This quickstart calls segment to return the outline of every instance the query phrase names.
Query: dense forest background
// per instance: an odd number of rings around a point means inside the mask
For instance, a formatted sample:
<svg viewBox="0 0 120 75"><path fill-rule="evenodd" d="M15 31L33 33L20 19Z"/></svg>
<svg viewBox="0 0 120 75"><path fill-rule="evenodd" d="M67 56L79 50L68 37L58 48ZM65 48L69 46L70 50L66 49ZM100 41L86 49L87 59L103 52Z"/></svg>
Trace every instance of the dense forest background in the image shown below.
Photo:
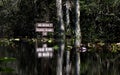
<svg viewBox="0 0 120 75"><path fill-rule="evenodd" d="M0 0L0 72L10 72L14 71L13 75L19 74L17 75L49 75L49 73L56 75L56 71L58 75L70 73L72 75L107 75L119 75L119 67L120 69L119 61L120 53L119 55L120 49L120 14L120 1L118 0L63 0L61 4L58 0ZM53 46L54 52L54 54L53 58L49 59L50 58L46 59L38 58L38 57L36 53L36 42L40 42L38 44L42 47L42 43L47 43L48 46ZM54 27L54 32L53 34L49 33L47 37L40 36L39 33L35 32L35 24L38 23L46 23L44 22L53 23ZM70 16L69 17L69 25L68 23L68 19L66 19L67 13L66 15L67 10L66 6L69 8L68 11ZM80 4L80 16L79 14L79 9L78 11L78 12L76 11L79 7ZM85 51L87 52L82 52L82 48L87 50ZM62 3L62 10L60 10L61 5ZM7 66L11 68L3 68ZM68 6L67 5L67 1L69 1ZM8 62L13 62L14 60L14 63L10 63ZM7 75L5 74L4 74L0 73L2 75ZM78 5L77 3L78 1L79 3ZM62 12L63 10L63 14L62 16Z"/></svg>
<svg viewBox="0 0 120 75"><path fill-rule="evenodd" d="M55 28L56 31L58 27L56 23L57 22L56 15L56 5L55 0L0 0L0 37L4 38L5 37L9 38L22 37L27 37L31 38L36 37L35 28L34 26L36 22L51 22L54 24ZM86 43L90 42L94 42L97 40L107 43L119 42L120 40L120 18L120 8L119 10L120 5L120 1L118 0L96 0L80 0L80 6L81 12L80 21L82 36L82 42ZM74 4L72 0L70 2L70 15L71 19L70 24L71 24L70 27L65 28L72 30L67 34L73 35L75 33L73 32L74 26L74 16L73 18L74 14L75 16L73 8ZM65 1L63 1L63 13L65 13ZM54 33L57 34L57 32ZM65 20L64 23L66 22ZM72 34L71 33L72 31Z"/></svg>

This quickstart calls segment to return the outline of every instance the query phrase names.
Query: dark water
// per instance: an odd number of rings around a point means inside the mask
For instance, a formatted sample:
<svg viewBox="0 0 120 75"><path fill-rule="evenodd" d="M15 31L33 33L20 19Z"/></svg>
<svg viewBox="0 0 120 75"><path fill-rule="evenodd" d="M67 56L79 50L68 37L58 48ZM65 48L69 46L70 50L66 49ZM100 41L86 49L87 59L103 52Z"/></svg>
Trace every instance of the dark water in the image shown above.
<svg viewBox="0 0 120 75"><path fill-rule="evenodd" d="M101 53L99 53L95 52L97 53L91 52L89 53L87 53L81 54L81 75L120 75L120 54L118 53L111 53L107 52L109 53L103 53L105 52Z"/></svg>
<svg viewBox="0 0 120 75"><path fill-rule="evenodd" d="M13 68L15 71L7 73L3 72L0 73L0 75L56 75L56 69L57 61L56 63L57 55L57 51L54 51L54 55L53 58L38 58L35 49L35 43L31 43L31 44L27 42L18 42L15 47L8 47L10 46L4 47L0 47L0 57L12 57L16 58L16 61L10 62L5 64L4 66L7 66ZM115 53L105 52L107 53L101 52L88 52L84 53L81 53L81 75L120 75L120 55L119 53ZM74 61L72 61L72 68L71 72L74 72ZM74 56L72 56L70 57L74 59ZM63 72L65 72L64 69L64 67L63 68ZM63 63L63 67L64 65L65 66L64 62ZM70 74L73 75L75 74Z"/></svg>

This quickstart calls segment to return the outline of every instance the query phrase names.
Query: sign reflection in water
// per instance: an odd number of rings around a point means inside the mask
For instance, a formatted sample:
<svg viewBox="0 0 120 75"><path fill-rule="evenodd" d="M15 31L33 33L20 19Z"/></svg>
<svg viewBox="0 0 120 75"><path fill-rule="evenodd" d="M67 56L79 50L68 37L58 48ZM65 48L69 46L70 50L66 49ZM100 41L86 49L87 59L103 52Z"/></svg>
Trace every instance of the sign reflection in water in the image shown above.
<svg viewBox="0 0 120 75"><path fill-rule="evenodd" d="M38 57L52 57L53 55L53 48L51 47L47 47L47 44L43 44L43 47L41 48L36 48L37 54L38 52Z"/></svg>

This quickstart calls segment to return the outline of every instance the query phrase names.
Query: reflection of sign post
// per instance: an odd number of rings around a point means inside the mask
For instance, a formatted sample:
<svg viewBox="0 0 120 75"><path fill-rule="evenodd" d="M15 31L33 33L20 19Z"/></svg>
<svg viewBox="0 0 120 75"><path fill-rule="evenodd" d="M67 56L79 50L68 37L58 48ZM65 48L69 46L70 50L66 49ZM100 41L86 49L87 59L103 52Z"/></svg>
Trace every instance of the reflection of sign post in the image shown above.
<svg viewBox="0 0 120 75"><path fill-rule="evenodd" d="M47 47L47 44L43 44L43 47L41 48L36 48L37 54L38 52L38 57L52 57L53 55L53 48L49 47Z"/></svg>
<svg viewBox="0 0 120 75"><path fill-rule="evenodd" d="M36 26L36 32L42 32L43 37L44 36L47 36L47 32L54 32L53 25L52 23L37 23Z"/></svg>

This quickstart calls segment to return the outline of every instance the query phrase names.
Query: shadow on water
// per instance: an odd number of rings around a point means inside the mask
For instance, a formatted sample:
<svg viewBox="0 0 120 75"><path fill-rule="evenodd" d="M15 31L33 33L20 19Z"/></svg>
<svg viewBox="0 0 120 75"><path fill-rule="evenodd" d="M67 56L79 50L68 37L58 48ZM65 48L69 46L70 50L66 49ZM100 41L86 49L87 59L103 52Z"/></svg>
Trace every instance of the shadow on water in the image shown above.
<svg viewBox="0 0 120 75"><path fill-rule="evenodd" d="M6 47L0 47L0 57L15 57L16 59L16 61L12 62L7 64L6 66L10 66L12 68L16 70L11 73L2 73L1 71L0 75L56 75L56 63L57 65L56 61L57 57L56 54L57 54L55 51L53 58L38 58L36 54L35 47L35 43L31 43L31 44L28 42L19 42L15 45L18 45L14 48ZM119 53L99 52L84 52L86 53L81 53L81 75L120 75L120 71L119 73L120 67L120 55Z"/></svg>
<svg viewBox="0 0 120 75"><path fill-rule="evenodd" d="M108 53L110 52L106 53L102 52L101 53L95 52L97 53L93 52L88 52L90 53L81 53L81 75L120 75L119 68L120 70L120 60L119 62L120 58L120 54L118 53Z"/></svg>
<svg viewBox="0 0 120 75"><path fill-rule="evenodd" d="M56 68L55 70L56 66L56 58L55 54L54 57L49 59L50 58L38 58L35 50L35 43L31 43L22 41L23 42L18 42L17 41L16 46L15 48L11 48L7 46L6 48L6 46L4 47L5 46L0 47L0 57L12 57L16 58L16 61L15 62L7 63L8 64L4 66L9 66L15 70L16 71L14 71L10 73L5 73L1 72L0 75L48 75L52 74L50 75L55 75L56 71L55 72Z"/></svg>
<svg viewBox="0 0 120 75"><path fill-rule="evenodd" d="M19 45L18 50L16 54L17 61L19 70L18 71L18 75L51 75L49 74L54 75L55 75L55 70L56 66L55 61L56 58L52 57L54 58L38 58L37 55L35 48L35 43L31 44L30 44L27 42L21 42Z"/></svg>

